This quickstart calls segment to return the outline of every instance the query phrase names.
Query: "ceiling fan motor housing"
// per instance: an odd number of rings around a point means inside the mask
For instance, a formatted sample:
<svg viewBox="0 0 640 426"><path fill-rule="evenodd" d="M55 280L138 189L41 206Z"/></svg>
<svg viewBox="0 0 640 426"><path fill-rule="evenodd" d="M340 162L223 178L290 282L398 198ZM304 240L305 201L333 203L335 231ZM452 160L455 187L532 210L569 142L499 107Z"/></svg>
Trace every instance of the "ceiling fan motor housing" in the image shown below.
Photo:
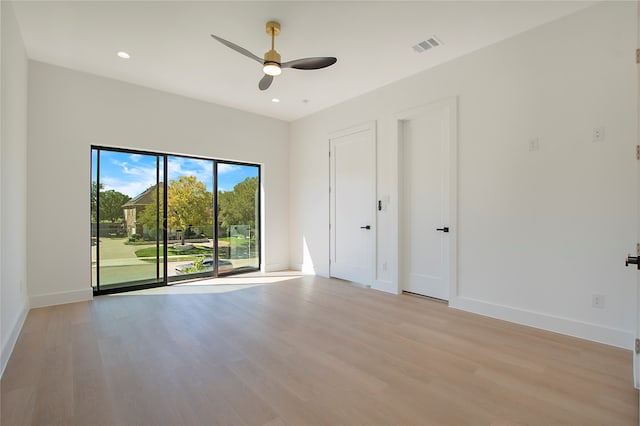
<svg viewBox="0 0 640 426"><path fill-rule="evenodd" d="M272 49L265 53L264 58L265 64L270 63L275 63L280 64L281 62L281 56L278 52L273 49Z"/></svg>

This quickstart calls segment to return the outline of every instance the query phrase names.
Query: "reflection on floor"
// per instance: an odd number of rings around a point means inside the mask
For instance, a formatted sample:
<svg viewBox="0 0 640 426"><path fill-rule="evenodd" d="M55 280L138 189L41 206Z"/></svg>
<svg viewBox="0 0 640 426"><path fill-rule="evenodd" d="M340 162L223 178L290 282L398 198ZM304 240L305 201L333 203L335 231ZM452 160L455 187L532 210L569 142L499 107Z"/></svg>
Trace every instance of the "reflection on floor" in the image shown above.
<svg viewBox="0 0 640 426"><path fill-rule="evenodd" d="M301 277L303 275L298 271L280 271L269 273L255 272L244 274L240 274L229 277L211 278L182 282L170 286L160 287L111 295L110 297L116 297L124 295L148 295L173 294L224 293L264 285L287 281Z"/></svg>

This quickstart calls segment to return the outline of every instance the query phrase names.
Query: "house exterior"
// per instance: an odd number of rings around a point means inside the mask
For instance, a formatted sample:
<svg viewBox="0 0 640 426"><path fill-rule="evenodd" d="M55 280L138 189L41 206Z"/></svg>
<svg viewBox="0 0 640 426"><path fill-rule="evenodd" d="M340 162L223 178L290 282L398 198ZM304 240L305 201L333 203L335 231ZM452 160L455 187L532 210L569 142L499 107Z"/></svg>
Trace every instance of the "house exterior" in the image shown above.
<svg viewBox="0 0 640 426"><path fill-rule="evenodd" d="M157 192L158 184L162 188L163 182L150 187L130 200L122 206L124 214L124 218L127 234L130 238L134 234L143 235L144 231L144 227L143 224L138 222L138 219L146 207L154 202L154 196Z"/></svg>

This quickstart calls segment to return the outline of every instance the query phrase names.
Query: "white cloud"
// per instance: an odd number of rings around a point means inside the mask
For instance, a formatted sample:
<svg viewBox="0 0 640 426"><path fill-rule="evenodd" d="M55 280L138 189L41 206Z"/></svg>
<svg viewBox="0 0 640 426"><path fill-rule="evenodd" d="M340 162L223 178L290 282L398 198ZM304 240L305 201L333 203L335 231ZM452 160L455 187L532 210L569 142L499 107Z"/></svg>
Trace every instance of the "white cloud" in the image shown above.
<svg viewBox="0 0 640 426"><path fill-rule="evenodd" d="M125 176L118 175L114 176L105 175L101 176L101 182L106 190L112 189L125 194L133 198L151 186L156 184L156 167L130 166L127 162L112 160L112 164L117 165ZM139 159L133 161L138 161Z"/></svg>
<svg viewBox="0 0 640 426"><path fill-rule="evenodd" d="M196 179L204 183L210 191L213 183L213 162L209 160L192 159L181 157L169 157L168 170L168 174L169 180L177 180L181 176L196 176Z"/></svg>
<svg viewBox="0 0 640 426"><path fill-rule="evenodd" d="M234 164L222 163L218 163L218 174L224 174L232 172L237 170L241 167L239 166Z"/></svg>
<svg viewBox="0 0 640 426"><path fill-rule="evenodd" d="M104 186L104 190L114 190L120 192L129 196L132 198L138 195L151 186L155 184L155 178L151 181L123 181L119 179L115 178L104 177L101 182Z"/></svg>

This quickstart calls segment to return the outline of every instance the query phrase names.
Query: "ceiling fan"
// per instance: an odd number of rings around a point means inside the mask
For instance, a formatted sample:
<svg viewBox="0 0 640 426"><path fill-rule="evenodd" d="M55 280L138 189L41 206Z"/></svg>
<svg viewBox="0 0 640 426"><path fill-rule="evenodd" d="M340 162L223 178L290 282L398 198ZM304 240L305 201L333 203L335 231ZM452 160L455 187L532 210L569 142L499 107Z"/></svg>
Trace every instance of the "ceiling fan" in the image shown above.
<svg viewBox="0 0 640 426"><path fill-rule="evenodd" d="M314 57L298 59L285 62L281 62L281 55L275 50L274 45L275 36L280 35L280 24L275 21L270 21L266 23L266 33L271 36L271 50L265 52L264 59L233 43L212 34L211 37L228 47L262 64L265 75L263 76L258 85L259 89L263 91L269 88L273 80L274 76L280 75L282 68L290 68L304 70L313 70L325 68L336 63L337 59L334 57Z"/></svg>

